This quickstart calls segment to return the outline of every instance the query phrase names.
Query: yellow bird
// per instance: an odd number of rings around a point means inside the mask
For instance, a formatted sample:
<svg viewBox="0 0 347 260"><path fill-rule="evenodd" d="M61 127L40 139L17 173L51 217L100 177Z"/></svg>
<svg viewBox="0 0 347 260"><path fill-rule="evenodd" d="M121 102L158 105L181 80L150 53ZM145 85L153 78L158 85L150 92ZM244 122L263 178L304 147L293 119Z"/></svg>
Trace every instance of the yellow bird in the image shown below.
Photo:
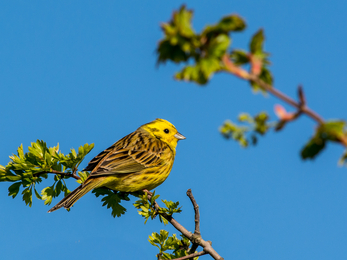
<svg viewBox="0 0 347 260"><path fill-rule="evenodd" d="M149 123L143 125L132 133L124 137L102 152L92 159L84 170L91 172L86 181L60 201L60 202L47 212L52 212L62 207L68 209L79 199L94 188L104 187L123 192L133 192L146 189L150 190L163 183L168 176L172 168L176 152L176 147L179 140L185 139L185 137L177 131L174 125L163 119L157 119Z"/></svg>

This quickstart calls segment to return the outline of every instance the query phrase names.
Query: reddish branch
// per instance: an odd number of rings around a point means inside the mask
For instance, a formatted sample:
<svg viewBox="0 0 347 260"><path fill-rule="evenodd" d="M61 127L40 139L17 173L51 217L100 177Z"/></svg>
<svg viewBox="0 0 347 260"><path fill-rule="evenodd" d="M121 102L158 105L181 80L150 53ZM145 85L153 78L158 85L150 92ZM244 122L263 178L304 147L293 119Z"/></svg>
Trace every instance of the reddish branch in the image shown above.
<svg viewBox="0 0 347 260"><path fill-rule="evenodd" d="M258 85L263 89L285 102L289 104L297 109L303 113L307 114L310 117L316 121L320 124L323 124L324 122L323 118L318 115L318 114L307 107L303 92L302 87L299 87L299 94L300 102L297 102L283 93L276 89L271 85L266 83L258 77L258 75L250 73L240 67L235 65L229 58L226 54L223 58L223 61L226 67L227 71L243 79L255 82Z"/></svg>
<svg viewBox="0 0 347 260"><path fill-rule="evenodd" d="M196 257L202 255L206 254L210 254L215 260L224 260L212 247L210 241L203 240L200 234L200 226L199 213L197 205L192 193L190 189L186 192L193 204L195 212L195 220L198 220L195 223L195 230L199 234L194 234L189 231L179 223L170 215L163 213L158 213L163 217L180 232L192 242L192 243L202 247L203 251L198 253L194 253L187 256L175 259L176 260L182 260ZM148 200L151 200L152 193L146 190L143 191L147 193ZM154 206L157 211L160 207L155 200Z"/></svg>
<svg viewBox="0 0 347 260"><path fill-rule="evenodd" d="M310 117L317 122L319 126L324 124L324 119L314 111L307 106L305 97L301 85L298 89L299 100L298 102L289 97L275 88L271 85L266 83L262 80L261 80L257 74L257 70L253 69L259 64L252 64L255 62L251 59L251 63L252 72L250 73L241 67L237 66L231 61L226 54L222 59L225 66L226 70L236 76L241 78L255 83L265 90L273 95L278 98L297 109L297 111L291 119L284 122L282 121L282 127L286 122L291 121L295 119L302 114L305 114ZM342 145L347 146L347 136L338 137L338 140Z"/></svg>
<svg viewBox="0 0 347 260"><path fill-rule="evenodd" d="M248 79L256 83L262 88L273 95L285 102L291 105L297 109L302 113L306 114L307 115L313 119L319 124L323 124L324 123L324 119L315 112L309 108L306 104L302 104L299 102L297 102L283 93L276 89L272 86L259 79L259 77L255 75L249 74L249 75ZM299 92L301 92L303 96L302 90Z"/></svg>

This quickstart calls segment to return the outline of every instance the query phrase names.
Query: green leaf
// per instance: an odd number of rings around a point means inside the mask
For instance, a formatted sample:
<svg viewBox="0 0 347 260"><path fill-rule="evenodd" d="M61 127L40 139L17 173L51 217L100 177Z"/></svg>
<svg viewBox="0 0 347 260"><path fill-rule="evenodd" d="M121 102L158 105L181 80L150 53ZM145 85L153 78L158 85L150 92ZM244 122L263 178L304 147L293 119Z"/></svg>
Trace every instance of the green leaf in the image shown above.
<svg viewBox="0 0 347 260"><path fill-rule="evenodd" d="M191 25L191 21L193 13L192 11L186 9L185 6L182 6L179 11L174 12L172 20L168 23L165 23L161 26L165 35L164 39L160 41L157 49L158 57L158 63L164 63L168 60L170 60L177 63L183 61L187 61L191 55L195 55L196 49L200 44Z"/></svg>
<svg viewBox="0 0 347 260"><path fill-rule="evenodd" d="M315 134L304 147L301 152L301 157L304 159L313 159L325 148L327 141L338 142L340 139L345 137L346 133L345 128L347 122L338 120L339 121L329 121L322 124L318 127Z"/></svg>
<svg viewBox="0 0 347 260"><path fill-rule="evenodd" d="M88 178L89 174L89 172L78 172L78 176L81 178L78 180L76 181L81 184Z"/></svg>
<svg viewBox="0 0 347 260"><path fill-rule="evenodd" d="M329 121L321 125L318 129L318 131L322 137L328 140L337 142L342 138L345 136L345 132L346 122L341 120L342 121Z"/></svg>
<svg viewBox="0 0 347 260"><path fill-rule="evenodd" d="M319 137L316 136L309 140L309 141L304 147L301 152L301 157L304 159L312 159L314 158L325 148L326 142L325 140Z"/></svg>
<svg viewBox="0 0 347 260"><path fill-rule="evenodd" d="M252 54L256 54L263 53L263 48L264 36L263 29L260 29L259 31L254 34L251 40L250 45L250 50Z"/></svg>
<svg viewBox="0 0 347 260"><path fill-rule="evenodd" d="M218 58L220 59L226 52L231 42L230 37L224 34L222 34L215 37L213 38L209 44L207 50L208 56L212 56L214 58Z"/></svg>
<svg viewBox="0 0 347 260"><path fill-rule="evenodd" d="M194 35L194 31L192 27L191 22L193 14L193 11L191 10L187 10L185 6L183 4L177 13L177 11L174 12L173 17L171 24L176 26L177 27L180 34L186 37L190 37Z"/></svg>
<svg viewBox="0 0 347 260"><path fill-rule="evenodd" d="M164 224L165 225L167 225L169 223L167 219L160 215L159 214L159 218L160 222Z"/></svg>
<svg viewBox="0 0 347 260"><path fill-rule="evenodd" d="M50 205L52 201L52 199L54 195L54 191L53 186L50 186L45 188L41 191L42 199L43 201L44 199L44 205Z"/></svg>
<svg viewBox="0 0 347 260"><path fill-rule="evenodd" d="M204 58L206 59L202 59L198 62L197 62L195 66L187 66L182 69L182 71L178 72L175 76L175 78L179 80L192 81L198 84L203 85L207 83L214 73L218 72L221 68L221 66L219 60L212 58Z"/></svg>
<svg viewBox="0 0 347 260"><path fill-rule="evenodd" d="M241 65L248 64L250 60L249 59L249 55L243 50L237 50L237 49L232 51L230 57L235 65L239 66Z"/></svg>
<svg viewBox="0 0 347 260"><path fill-rule="evenodd" d="M240 17L236 15L231 15L223 18L215 25L210 25L205 27L202 33L202 36L204 36L210 39L211 38L217 35L223 34L226 35L233 31L241 31L245 29L246 25L243 19Z"/></svg>
<svg viewBox="0 0 347 260"><path fill-rule="evenodd" d="M158 57L158 63L164 63L168 60L170 60L176 63L182 62L183 61L187 61L189 58L189 54L184 51L180 46L176 45L172 45L172 43L168 40L162 40L158 45L157 51Z"/></svg>
<svg viewBox="0 0 347 260"><path fill-rule="evenodd" d="M111 213L113 217L119 217L124 214L125 214L126 210L123 206L120 205L121 200L122 196L119 195L120 192L113 191L105 188L98 188L91 191L97 196L95 197L104 196L101 201L103 202L103 206L107 206L107 208L111 208L112 212ZM128 196L126 200L129 200Z"/></svg>
<svg viewBox="0 0 347 260"><path fill-rule="evenodd" d="M55 188L55 190L54 194L55 192L55 197L58 197L60 194L62 190L63 192L64 186L61 180L59 180L56 185Z"/></svg>
<svg viewBox="0 0 347 260"><path fill-rule="evenodd" d="M222 19L218 24L218 27L223 31L227 33L231 31L241 31L245 29L246 25L245 21L239 16L237 15L230 15L223 18Z"/></svg>
<svg viewBox="0 0 347 260"><path fill-rule="evenodd" d="M167 238L168 238L169 232L165 230L160 230L160 236L159 234L160 242L163 243L164 243Z"/></svg>
<svg viewBox="0 0 347 260"><path fill-rule="evenodd" d="M8 196L12 196L12 198L15 198L17 195L19 191L20 187L22 183L21 182L17 182L13 184L8 188L9 193Z"/></svg>
<svg viewBox="0 0 347 260"><path fill-rule="evenodd" d="M27 187L27 188L23 190L22 195L23 193L23 200L27 206L28 205L30 208L32 205L32 192L31 187Z"/></svg>
<svg viewBox="0 0 347 260"><path fill-rule="evenodd" d="M42 200L42 198L38 192L37 191L35 187L34 190L35 194L38 199Z"/></svg>

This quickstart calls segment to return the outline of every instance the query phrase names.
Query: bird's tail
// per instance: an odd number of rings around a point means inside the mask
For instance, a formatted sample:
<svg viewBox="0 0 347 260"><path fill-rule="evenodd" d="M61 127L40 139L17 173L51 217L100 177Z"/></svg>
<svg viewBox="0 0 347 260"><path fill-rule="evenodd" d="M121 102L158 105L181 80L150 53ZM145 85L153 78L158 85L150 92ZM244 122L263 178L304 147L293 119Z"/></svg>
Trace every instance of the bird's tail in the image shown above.
<svg viewBox="0 0 347 260"><path fill-rule="evenodd" d="M79 199L94 188L97 188L102 186L102 182L104 178L95 178L87 180L85 183L82 184L70 193L52 208L48 211L48 213L52 212L63 207L67 209L68 209Z"/></svg>

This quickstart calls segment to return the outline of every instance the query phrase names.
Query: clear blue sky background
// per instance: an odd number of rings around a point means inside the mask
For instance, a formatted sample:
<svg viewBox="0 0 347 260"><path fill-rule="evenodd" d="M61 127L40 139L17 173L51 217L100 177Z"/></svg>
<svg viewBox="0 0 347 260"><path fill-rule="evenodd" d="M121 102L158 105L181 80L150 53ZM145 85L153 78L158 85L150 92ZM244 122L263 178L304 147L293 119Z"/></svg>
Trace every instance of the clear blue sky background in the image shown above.
<svg viewBox="0 0 347 260"><path fill-rule="evenodd" d="M347 170L337 166L337 161L343 150L340 145L331 145L313 162L303 162L299 156L299 151L312 134L315 126L311 120L303 117L279 133L271 133L264 137L255 148L243 149L236 143L223 139L217 130L225 119L235 119L240 112L256 113L267 109L274 120L273 105L280 102L273 98L252 94L247 84L228 75L216 75L207 87L174 81L172 76L179 68L171 64L156 68L155 48L162 35L159 24L170 19L173 10L183 3L178 1L3 1L0 5L0 80L1 93L0 112L0 164L5 165L21 143L26 147L35 140L42 139L52 146L58 143L64 153L85 143L95 143L95 148L88 156L82 166L104 149L142 124L159 117L171 121L187 139L179 143L175 165L167 181L155 190L165 199L182 202L183 212L176 219L193 232L193 210L185 193L188 188L192 189L201 209L201 230L204 239L213 241L213 246L226 259L347 259ZM342 0L322 1L247 1L200 1L187 1L187 7L195 9L194 25L197 30L229 13L238 13L246 19L248 27L245 33L234 35L234 47L245 48L251 35L261 27L266 31L266 50L270 52L276 87L295 98L298 83L303 84L309 105L325 118L347 118L346 83L347 2ZM145 225L130 202L125 203L128 213L120 218L112 218L110 210L102 207L99 199L90 193L79 201L69 213L63 209L48 215L49 207L35 199L32 208L25 206L20 197L13 199L7 196L8 183L0 183L0 239L1 259L155 259L156 249L147 242L148 235L163 228L158 220L150 221ZM71 180L68 187L77 187L77 183ZM168 225L170 233L176 231Z"/></svg>

